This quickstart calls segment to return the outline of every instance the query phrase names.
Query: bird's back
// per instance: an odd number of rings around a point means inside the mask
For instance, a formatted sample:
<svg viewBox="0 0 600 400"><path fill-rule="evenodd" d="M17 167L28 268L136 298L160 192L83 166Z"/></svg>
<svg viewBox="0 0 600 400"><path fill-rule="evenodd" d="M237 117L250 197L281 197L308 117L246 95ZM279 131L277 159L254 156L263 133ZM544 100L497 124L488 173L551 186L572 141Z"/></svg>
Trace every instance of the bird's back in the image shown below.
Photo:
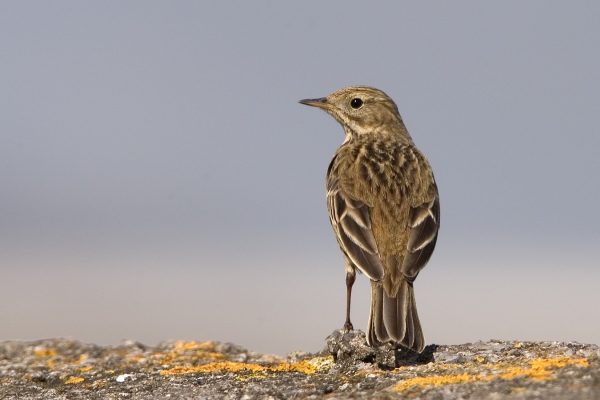
<svg viewBox="0 0 600 400"><path fill-rule="evenodd" d="M437 196L437 191L429 163L412 142L391 136L379 135L361 137L347 142L339 148L329 168L327 178L328 182L337 181L340 189L353 199L361 201L370 208L371 228L385 272L383 284L389 295L393 296L398 289L403 275L407 273L415 275L406 277L412 280L424 265L404 266L405 260L409 249L411 213L415 208L432 202Z"/></svg>

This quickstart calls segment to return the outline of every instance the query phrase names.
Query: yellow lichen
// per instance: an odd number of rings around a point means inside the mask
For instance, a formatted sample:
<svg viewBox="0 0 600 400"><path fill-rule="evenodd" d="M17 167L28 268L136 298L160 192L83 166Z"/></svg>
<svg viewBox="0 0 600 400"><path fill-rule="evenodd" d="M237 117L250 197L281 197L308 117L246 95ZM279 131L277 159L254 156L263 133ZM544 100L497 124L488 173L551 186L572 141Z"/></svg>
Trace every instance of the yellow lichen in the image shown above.
<svg viewBox="0 0 600 400"><path fill-rule="evenodd" d="M210 363L194 366L178 366L160 371L160 375L175 375L195 373L228 372L238 373L239 372L263 373L272 372L297 372L309 375L313 374L322 368L326 367L331 361L331 357L317 357L312 359L291 363L286 362L272 365L264 365L253 363L234 362L226 361Z"/></svg>
<svg viewBox="0 0 600 400"><path fill-rule="evenodd" d="M196 366L178 366L168 369L160 371L160 375L174 375L194 373L226 372L238 372L243 371L258 372L266 370L268 368L257 364L237 362L230 362L227 361L223 362L210 363Z"/></svg>
<svg viewBox="0 0 600 400"><path fill-rule="evenodd" d="M67 384L76 384L80 383L84 381L84 378L80 377L70 376L69 377L65 379L64 383Z"/></svg>
<svg viewBox="0 0 600 400"><path fill-rule="evenodd" d="M215 351L215 343L210 341L203 342L187 341L177 341L174 345L173 349L167 353L155 353L154 357L157 363L163 365L182 363L196 364L198 361L211 360L222 360L226 357L222 353Z"/></svg>
<svg viewBox="0 0 600 400"><path fill-rule="evenodd" d="M298 372L306 374L313 374L320 370L330 366L333 362L333 357L315 357L313 358L293 363L285 363L277 364L276 367L272 368L273 371L294 372Z"/></svg>
<svg viewBox="0 0 600 400"><path fill-rule="evenodd" d="M40 357L53 357L57 355L57 353L56 349L52 348L38 348L34 350L34 355Z"/></svg>
<svg viewBox="0 0 600 400"><path fill-rule="evenodd" d="M94 368L91 366L87 366L85 367L79 368L78 371L82 373L88 372Z"/></svg>
<svg viewBox="0 0 600 400"><path fill-rule="evenodd" d="M479 373L445 374L422 377L417 377L404 380L395 385L393 389L400 392L416 387L422 387L446 385L451 384L462 384L472 382L487 382L498 379L507 380L511 380L517 378L528 378L541 381L553 378L553 369L562 368L572 365L586 368L589 364L586 358L576 358L562 357L560 358L542 358L531 360L527 366L515 366L504 363L492 364L483 364L479 366L479 370L484 369L486 373Z"/></svg>
<svg viewBox="0 0 600 400"><path fill-rule="evenodd" d="M176 341L174 347L175 351L182 352L190 350L195 350L212 351L214 348L214 342L208 341L204 342L188 341L178 340L180 341Z"/></svg>
<svg viewBox="0 0 600 400"><path fill-rule="evenodd" d="M451 384L460 384L470 382L476 379L476 376L467 374L462 374L458 375L437 375L426 377L417 377L405 380L397 384L394 388L397 391L404 391L410 388L417 386L435 386Z"/></svg>
<svg viewBox="0 0 600 400"><path fill-rule="evenodd" d="M530 366L528 368L516 367L508 367L505 372L499 376L503 379L513 379L519 377L525 377L540 380L545 380L552 377L551 369L562 368L571 365L575 365L584 367L588 366L588 361L584 358L579 358L559 357L561 358L539 359L535 359L530 362Z"/></svg>

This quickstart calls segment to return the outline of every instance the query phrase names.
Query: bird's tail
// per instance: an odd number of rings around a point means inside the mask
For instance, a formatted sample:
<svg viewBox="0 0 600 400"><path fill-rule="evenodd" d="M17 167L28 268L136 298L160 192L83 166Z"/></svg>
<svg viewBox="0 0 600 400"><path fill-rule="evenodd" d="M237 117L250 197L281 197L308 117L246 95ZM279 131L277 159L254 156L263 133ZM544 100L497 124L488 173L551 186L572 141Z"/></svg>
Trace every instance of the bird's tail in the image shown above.
<svg viewBox="0 0 600 400"><path fill-rule="evenodd" d="M424 339L417 311L414 295L413 284L403 279L398 291L395 297L388 297L380 282L371 281L372 290L371 295L371 305L367 336L367 343L372 346L377 346L387 342L394 342L419 353L424 349Z"/></svg>

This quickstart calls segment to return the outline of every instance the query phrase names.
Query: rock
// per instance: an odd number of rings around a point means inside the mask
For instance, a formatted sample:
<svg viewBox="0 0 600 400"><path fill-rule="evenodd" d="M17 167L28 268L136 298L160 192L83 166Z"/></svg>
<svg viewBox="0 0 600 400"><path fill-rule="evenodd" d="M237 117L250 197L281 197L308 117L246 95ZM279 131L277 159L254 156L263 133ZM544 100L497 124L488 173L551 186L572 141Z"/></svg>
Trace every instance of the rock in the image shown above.
<svg viewBox="0 0 600 400"><path fill-rule="evenodd" d="M359 330L348 331L342 330L336 330L326 338L326 349L323 351L332 355L335 362L345 368L350 368L361 363L368 363L375 364L382 369L391 369L403 365L417 364L432 361L431 355L436 346L428 346L421 355L406 349L397 349L389 343L379 347L371 347L367 345L365 333Z"/></svg>
<svg viewBox="0 0 600 400"><path fill-rule="evenodd" d="M326 340L326 348L318 353L295 352L286 358L254 353L232 343L182 341L162 343L151 348L131 340L115 347L102 347L69 340L59 339L30 342L0 342L0 399L91 399L158 398L181 399L193 398L212 399L361 398L394 399L554 399L579 400L600 398L600 354L598 346L575 343L503 341L496 340L458 345L429 345L422 355L395 349L390 345L373 348L367 347L364 333L360 331L335 331Z"/></svg>
<svg viewBox="0 0 600 400"><path fill-rule="evenodd" d="M393 349L388 346L384 349L380 349L369 347L366 342L366 337L363 331L357 330L348 331L340 330L336 330L326 338L326 352L332 355L335 362L348 367L363 362L371 363L376 362L378 358L385 365L390 362L386 358L386 353L393 355ZM391 364L393 365L393 359Z"/></svg>

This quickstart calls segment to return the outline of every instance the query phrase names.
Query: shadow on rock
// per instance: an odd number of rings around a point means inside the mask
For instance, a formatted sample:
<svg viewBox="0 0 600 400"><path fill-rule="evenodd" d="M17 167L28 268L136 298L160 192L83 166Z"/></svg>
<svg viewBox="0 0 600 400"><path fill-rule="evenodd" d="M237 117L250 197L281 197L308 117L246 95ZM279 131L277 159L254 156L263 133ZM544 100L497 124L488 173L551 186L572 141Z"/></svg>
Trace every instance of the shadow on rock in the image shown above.
<svg viewBox="0 0 600 400"><path fill-rule="evenodd" d="M434 354L438 347L437 345L433 344L425 347L422 353L418 353L413 351L402 347L395 349L395 367L413 365L426 364L434 361Z"/></svg>

